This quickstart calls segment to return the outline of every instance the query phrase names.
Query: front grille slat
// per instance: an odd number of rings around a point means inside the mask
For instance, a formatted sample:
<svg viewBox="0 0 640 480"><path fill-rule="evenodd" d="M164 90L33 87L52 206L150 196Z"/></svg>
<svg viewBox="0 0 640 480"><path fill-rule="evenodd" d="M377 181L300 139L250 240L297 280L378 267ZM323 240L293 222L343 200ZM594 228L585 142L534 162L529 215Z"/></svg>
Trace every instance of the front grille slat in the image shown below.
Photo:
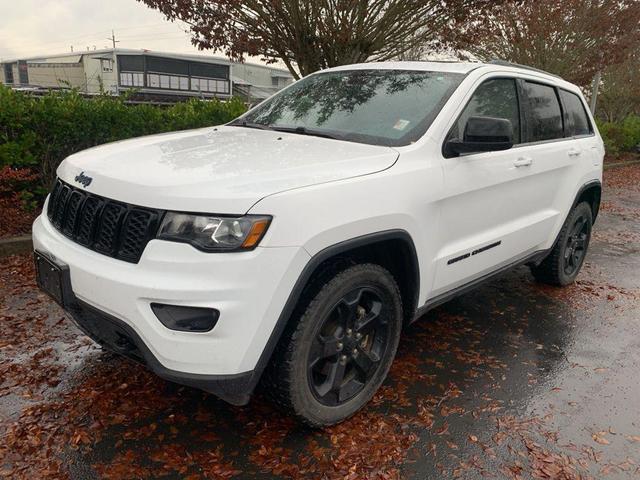
<svg viewBox="0 0 640 480"><path fill-rule="evenodd" d="M62 187L62 183L60 181L56 181L56 182L52 191L49 198L48 209L47 213L50 220L52 219L52 215L54 210L54 206L57 200L57 197Z"/></svg>
<svg viewBox="0 0 640 480"><path fill-rule="evenodd" d="M56 228L60 230L64 217L67 200L71 191L69 187L63 185L57 195L55 200L54 211L52 215L52 222Z"/></svg>
<svg viewBox="0 0 640 480"><path fill-rule="evenodd" d="M92 243L96 225L99 218L99 213L104 203L102 200L94 196L88 196L83 206L83 209L78 222L79 224L75 241L84 246L90 246Z"/></svg>
<svg viewBox="0 0 640 480"><path fill-rule="evenodd" d="M158 216L154 213L146 210L132 209L128 213L124 221L123 232L120 245L118 250L117 257L124 260L130 260L136 257L138 252L149 240L148 236L150 231L155 231L156 223Z"/></svg>
<svg viewBox="0 0 640 480"><path fill-rule="evenodd" d="M62 233L72 238L73 238L77 223L78 214L86 197L85 195L78 191L73 191L70 195L67 204L67 209L62 226Z"/></svg>
<svg viewBox="0 0 640 480"><path fill-rule="evenodd" d="M132 263L138 262L149 240L155 237L162 211L127 204L89 193L82 189L69 186L58 179L49 198L47 216L55 228L76 243L105 255Z"/></svg>
<svg viewBox="0 0 640 480"><path fill-rule="evenodd" d="M123 217L126 210L125 206L114 203L107 203L103 209L101 216L99 225L95 237L95 242L94 249L99 252L114 257L117 250L118 238Z"/></svg>

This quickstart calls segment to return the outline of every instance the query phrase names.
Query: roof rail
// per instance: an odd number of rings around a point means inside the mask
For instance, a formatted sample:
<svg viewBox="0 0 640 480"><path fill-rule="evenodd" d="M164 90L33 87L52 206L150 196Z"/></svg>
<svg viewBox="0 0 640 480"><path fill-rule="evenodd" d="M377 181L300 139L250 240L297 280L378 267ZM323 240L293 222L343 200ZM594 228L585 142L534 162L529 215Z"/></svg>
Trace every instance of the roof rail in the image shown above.
<svg viewBox="0 0 640 480"><path fill-rule="evenodd" d="M562 77L558 75L533 67L525 65L514 63L499 59L493 59L486 63L490 64L495 65L512 67L524 69L541 73L552 76L557 78L562 79Z"/></svg>

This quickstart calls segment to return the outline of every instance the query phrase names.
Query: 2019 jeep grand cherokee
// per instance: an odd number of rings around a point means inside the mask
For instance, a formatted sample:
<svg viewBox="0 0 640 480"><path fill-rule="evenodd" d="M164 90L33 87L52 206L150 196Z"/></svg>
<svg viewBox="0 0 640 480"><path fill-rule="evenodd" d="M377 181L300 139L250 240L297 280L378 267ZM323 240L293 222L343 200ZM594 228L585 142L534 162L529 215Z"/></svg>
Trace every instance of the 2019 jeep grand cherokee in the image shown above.
<svg viewBox="0 0 640 480"><path fill-rule="evenodd" d="M402 328L430 308L514 265L528 263L536 279L561 286L573 282L582 265L600 200L603 144L579 88L551 75L515 66L468 63L420 63L362 64L331 69L305 77L228 125L147 137L101 146L70 156L59 166L57 183L33 229L39 284L69 311L79 327L100 344L142 362L163 378L204 389L234 404L245 404L260 380L279 406L315 426L339 422L365 405L383 381L394 357Z"/></svg>

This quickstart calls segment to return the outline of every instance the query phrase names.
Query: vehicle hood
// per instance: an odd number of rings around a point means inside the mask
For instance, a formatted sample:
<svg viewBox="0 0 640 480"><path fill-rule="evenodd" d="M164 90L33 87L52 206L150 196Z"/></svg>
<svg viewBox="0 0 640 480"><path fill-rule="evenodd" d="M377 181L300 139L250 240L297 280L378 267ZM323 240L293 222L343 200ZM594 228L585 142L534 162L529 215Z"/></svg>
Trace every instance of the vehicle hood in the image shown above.
<svg viewBox="0 0 640 480"><path fill-rule="evenodd" d="M374 173L390 167L397 159L398 153L390 147L368 145L303 135L238 127L224 126L157 135L122 141L89 149L70 156L59 167L58 176L67 183L105 197L141 206L184 211L219 213L245 213L257 202L266 196L287 190ZM75 179L82 172L84 176L92 179L86 187Z"/></svg>

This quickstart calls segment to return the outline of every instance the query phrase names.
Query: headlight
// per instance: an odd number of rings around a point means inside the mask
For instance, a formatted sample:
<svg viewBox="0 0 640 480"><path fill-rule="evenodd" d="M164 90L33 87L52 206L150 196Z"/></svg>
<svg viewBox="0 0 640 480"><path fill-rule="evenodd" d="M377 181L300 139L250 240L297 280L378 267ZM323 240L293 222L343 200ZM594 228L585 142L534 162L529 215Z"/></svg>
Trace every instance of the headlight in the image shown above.
<svg viewBox="0 0 640 480"><path fill-rule="evenodd" d="M247 250L251 250L256 247L264 235L272 218L268 216L249 215L238 217L197 215L167 211L161 224L157 238L165 240L188 243L201 250L212 252Z"/></svg>

